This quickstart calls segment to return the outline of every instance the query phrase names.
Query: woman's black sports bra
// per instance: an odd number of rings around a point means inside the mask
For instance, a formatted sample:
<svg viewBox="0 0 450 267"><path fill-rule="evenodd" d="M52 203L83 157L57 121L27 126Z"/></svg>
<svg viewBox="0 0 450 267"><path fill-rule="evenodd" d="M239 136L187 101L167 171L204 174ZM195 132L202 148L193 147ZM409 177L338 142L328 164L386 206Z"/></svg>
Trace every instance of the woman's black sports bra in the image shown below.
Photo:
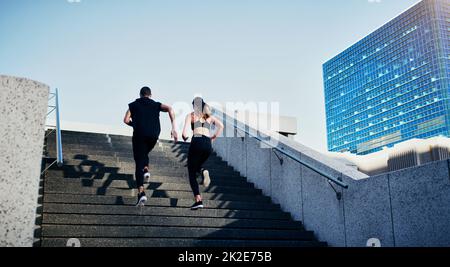
<svg viewBox="0 0 450 267"><path fill-rule="evenodd" d="M198 128L205 128L210 129L211 127L211 123L209 123L209 122L205 120L205 122L201 123L199 119L197 122L194 122L194 116L192 113L191 118L191 126L192 130L194 130Z"/></svg>

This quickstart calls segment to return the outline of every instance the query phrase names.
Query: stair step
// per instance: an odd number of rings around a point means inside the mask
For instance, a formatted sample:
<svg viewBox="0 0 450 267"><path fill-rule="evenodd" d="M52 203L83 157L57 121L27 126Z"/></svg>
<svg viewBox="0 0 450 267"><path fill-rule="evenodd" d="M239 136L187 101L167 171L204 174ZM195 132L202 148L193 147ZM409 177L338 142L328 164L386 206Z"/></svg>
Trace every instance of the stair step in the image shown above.
<svg viewBox="0 0 450 267"><path fill-rule="evenodd" d="M303 230L302 225L297 222L284 220L272 221L274 220L251 219L210 218L192 217L175 217L153 216L121 215L90 215L68 214L43 214L43 222L48 225L51 224L74 225L80 224L81 225L122 226L126 225L135 226L163 226L186 227L213 228L232 228L269 229L280 229Z"/></svg>
<svg viewBox="0 0 450 267"><path fill-rule="evenodd" d="M50 178L55 177L80 178L91 178L100 179L107 178L111 180L134 180L134 171L128 170L123 170L117 167L117 168L110 167L104 168L95 168L90 171L83 172L79 170L79 166L70 166L66 165L61 168L55 166L51 168L48 172ZM242 176L218 173L213 171L210 171L211 180L219 182L228 182L226 181L235 182L246 183L247 181ZM163 170L165 171L156 170L152 170L151 175L152 177L177 178L184 180L188 180L188 172L175 171ZM201 178L199 174L197 178Z"/></svg>
<svg viewBox="0 0 450 267"><path fill-rule="evenodd" d="M139 215L156 216L197 217L220 218L260 219L275 220L291 220L290 214L275 210L233 210L209 208L202 209L195 211L190 210L190 208L168 207L163 207L149 206L141 207L118 205L104 205L82 204L72 204L46 203L43 208L43 213L55 213L78 214L117 215ZM207 202L205 202L206 208L207 206ZM191 200L191 205L194 203Z"/></svg>
<svg viewBox="0 0 450 267"><path fill-rule="evenodd" d="M107 138L103 140L105 141L85 143L87 142L76 142L79 140L73 139L63 139L63 145L68 148L97 149L109 149L113 148L118 150L125 149L132 150L132 142L118 142L112 141L111 143L107 142ZM189 145L185 146L176 146L166 145L162 143L157 143L154 148L156 150L172 151L175 152L183 151L187 152L189 149ZM52 142L47 145L51 146L55 146L55 143Z"/></svg>
<svg viewBox="0 0 450 267"><path fill-rule="evenodd" d="M61 137L62 143L76 143L89 144L108 143L108 139L107 139L106 135L98 136L70 136L62 134ZM48 140L55 140L56 136L52 134L48 136ZM55 143L50 141L49 144L53 144Z"/></svg>
<svg viewBox="0 0 450 267"><path fill-rule="evenodd" d="M80 151L83 152L87 152L84 154L88 154L102 151L112 153L116 152L117 153L124 153L133 154L133 149L132 144L128 145L122 145L118 146L113 144L105 143L95 143L91 144L79 143L73 143L63 142L63 149L66 151L72 151L76 152ZM188 154L189 148L170 148L159 146L158 147L158 143L152 150L151 152L165 154L175 155L184 154ZM56 144L51 144L47 146L50 148L56 148Z"/></svg>
<svg viewBox="0 0 450 267"><path fill-rule="evenodd" d="M131 142L132 140L132 136L114 135L109 135L112 141L119 142ZM188 145L190 144L182 141L178 141L176 144L172 139L159 139L158 141L166 145L168 145L173 146L171 145L182 146Z"/></svg>
<svg viewBox="0 0 450 267"><path fill-rule="evenodd" d="M68 179L75 179L86 178L97 179L124 180L128 180L130 181L134 180L134 174L118 173L114 171L104 172L80 172L73 170L68 170L64 171L51 168L48 172L46 178L47 179L60 178L64 177ZM179 177L180 179L183 177Z"/></svg>
<svg viewBox="0 0 450 267"><path fill-rule="evenodd" d="M247 229L211 228L178 227L162 226L164 227L152 226L97 226L75 225L48 225L44 224L42 227L42 233L43 237L93 238L91 237L110 238L191 238L214 239L247 239L256 240L260 239L265 240L298 240L311 241L314 237L313 233L308 231L290 230Z"/></svg>
<svg viewBox="0 0 450 267"><path fill-rule="evenodd" d="M188 169L185 167L177 167L150 165L150 169L152 174L157 175L165 175L170 176L174 175L175 176L180 175L184 177L188 177ZM208 170L211 176L217 176L230 178L233 177L232 179L243 179L245 178L241 177L239 173L232 171L222 169L212 168L208 168ZM125 167L121 166L121 171L127 173L134 173L135 171L135 167L133 166L127 166Z"/></svg>
<svg viewBox="0 0 450 267"><path fill-rule="evenodd" d="M89 158L108 157L119 157L132 160L133 159L133 155L132 151L128 152L121 152L109 150L94 150L72 149L65 149L63 145L63 151L64 157L69 158L76 156L89 156ZM183 160L187 159L187 154L179 154L160 152L156 151L152 151L148 154L150 158L160 158L166 160L174 160L178 159ZM50 156L55 156L56 150L49 149Z"/></svg>
<svg viewBox="0 0 450 267"><path fill-rule="evenodd" d="M99 180L104 182L109 181L127 181L130 185L135 184L134 175L130 174L113 174L109 173L101 174L103 173L94 174L66 173L66 175L61 171L56 171L50 170L45 180L61 179L74 180L80 179L85 180ZM234 179L229 179L218 177L213 177L211 181L211 186L226 186L235 187L250 188L254 188L253 184L249 183L244 180ZM162 183L185 184L190 183L188 177L174 176L162 176L152 174L150 181L156 183ZM197 177L197 181L200 183L202 178Z"/></svg>
<svg viewBox="0 0 450 267"><path fill-rule="evenodd" d="M84 187L79 185L75 185L69 188L64 186L64 184L50 184L44 187L44 193L55 193L78 194L104 195L119 196L131 196L129 197L137 196L137 189L104 188L100 187ZM270 198L260 195L242 195L230 193L203 193L202 196L204 200L222 200L252 202L270 202ZM148 197L165 198L175 198L190 199L194 197L192 192L165 190L148 190L146 193Z"/></svg>
<svg viewBox="0 0 450 267"><path fill-rule="evenodd" d="M327 244L315 241L278 240L229 240L211 239L207 240L197 239L161 238L78 238L82 247L217 247L219 248L228 247L232 248L237 247L245 248L252 247L266 247L270 248L275 247L323 247ZM67 244L68 238L43 238L42 243L42 247L65 247Z"/></svg>
<svg viewBox="0 0 450 267"><path fill-rule="evenodd" d="M93 160L75 159L71 159L66 157L63 162L67 165L82 166L90 166L97 167L101 166L120 167L134 167L135 165L134 160L130 159L125 160L116 158L112 158L105 160ZM150 167L153 168L159 166L168 167L172 167L187 168L187 162L171 161L156 160L152 159L150 163ZM226 164L222 162L216 163L208 161L202 166L207 169L214 168L229 168L229 170L234 170Z"/></svg>
<svg viewBox="0 0 450 267"><path fill-rule="evenodd" d="M67 138L106 138L107 135L102 133L94 133L82 132L70 131L62 130L61 132L61 136ZM52 134L48 135L54 137L55 135L55 133L50 133Z"/></svg>
<svg viewBox="0 0 450 267"><path fill-rule="evenodd" d="M95 138L91 139L81 138L70 138L62 136L62 142L63 148L94 149L104 149L108 150L112 148L119 150L125 149L131 151L132 147L132 142L117 142L113 140L112 143L108 142L107 138ZM181 145L172 146L171 144L157 143L154 148L154 150L173 152L179 153L177 152L188 153L190 144L179 146ZM46 146L55 148L56 143L50 141ZM49 140L54 140L53 138Z"/></svg>
<svg viewBox="0 0 450 267"><path fill-rule="evenodd" d="M73 131L68 131L64 130L61 132L62 136L62 137L69 138L91 139L94 138L103 138L107 139L108 135L112 141L123 142L131 142L133 137L129 136L113 135L109 134L97 133L79 132ZM159 142L169 145L173 145L173 144L182 146L188 144L180 141L175 144L172 139L170 140L160 139ZM52 137L55 137L55 133L53 133L49 135Z"/></svg>
<svg viewBox="0 0 450 267"><path fill-rule="evenodd" d="M104 173L109 172L116 173L118 172L132 174L135 172L135 166L130 164L131 165L115 167L89 166L85 165L65 165L61 167L54 167L53 170L57 169L66 171L70 172L71 171L86 173ZM175 175L188 176L188 169L185 167L161 166L150 164L150 169L152 174L159 175L169 175L167 176ZM208 168L211 175L231 177L238 177L241 179L245 179L238 173L233 171L214 168Z"/></svg>
<svg viewBox="0 0 450 267"><path fill-rule="evenodd" d="M79 153L63 150L64 159L84 159L92 161L97 161L102 163L103 159L105 161L114 161L128 163L134 163L133 155L129 154L124 155L115 153L101 153L103 154L93 153L87 155L83 153ZM159 163L166 162L183 163L187 163L187 155L174 156L162 155L158 155L152 152L149 155L150 162ZM213 164L224 165L224 162L219 158L214 156L210 156L206 163L209 164ZM55 159L56 155L54 151L50 150L49 157L54 157Z"/></svg>
<svg viewBox="0 0 450 267"><path fill-rule="evenodd" d="M122 147L118 148L116 147L112 147L107 144L101 145L87 145L67 144L63 144L63 151L72 154L80 154L82 153L87 155L94 154L106 154L110 155L111 154L123 154L132 156L133 151L131 146L129 147ZM188 150L182 149L184 150L173 150L162 148L156 147L150 152L153 154L157 154L171 156L179 156L188 154ZM52 151L57 148L53 145L48 146L48 150Z"/></svg>
<svg viewBox="0 0 450 267"><path fill-rule="evenodd" d="M134 206L136 199L135 197L111 196L81 195L53 194L47 193L44 198L44 203L76 204L121 205ZM279 211L279 205L271 203L258 203L250 202L228 201L205 200L206 209L220 209L243 210ZM169 207L188 208L193 204L191 199L179 199L157 198L150 198L145 205L149 207Z"/></svg>
<svg viewBox="0 0 450 267"><path fill-rule="evenodd" d="M88 159L84 155L76 154L70 154L64 153L64 162L70 165L80 165L103 166L109 166L113 164L112 166L116 166L118 164L126 165L135 166L135 162L133 158L125 158L117 157L113 155L109 156L103 155L99 156L91 154ZM149 163L156 167L160 165L173 166L177 166L183 168L187 167L187 158L182 159L180 158L173 158L169 157L155 156L149 153ZM204 164L211 168L224 169L224 171L233 171L233 168L229 166L225 163L219 159L209 158ZM48 162L56 158L50 154L47 161ZM73 164L68 163L73 161Z"/></svg>
<svg viewBox="0 0 450 267"><path fill-rule="evenodd" d="M101 188L120 188L125 189L136 188L137 186L135 181L125 180L112 180L80 179L55 178L51 179L46 179L45 186L52 186L52 184L60 184L65 187L78 186ZM261 190L252 187L220 186L213 185L206 188L204 186L200 185L201 192L214 193L233 193L238 194L259 195L263 194ZM187 180L186 183L158 183L152 182L148 183L144 183L144 187L149 190L159 190L180 191L184 191L191 192L191 188Z"/></svg>
<svg viewBox="0 0 450 267"><path fill-rule="evenodd" d="M187 168L187 159L183 160L177 159L170 159L166 160L161 158L157 158L150 156L149 159L150 166L154 168L160 166L166 166L183 168ZM220 169L226 171L234 171L234 169L223 162L218 160L207 160L203 165L204 168L211 169ZM118 157L117 160L122 167L132 166L133 168L135 165L135 161L132 159L126 159Z"/></svg>
<svg viewBox="0 0 450 267"><path fill-rule="evenodd" d="M132 141L132 136L126 136L110 135L98 133L89 133L70 131L65 131L65 129L62 133L62 138L67 140L80 139L86 142L90 142L95 143L90 140L97 139L104 140L108 140L108 135L112 142L122 143L123 142L127 143ZM182 147L189 146L189 143L181 142L174 143L172 140L168 140L160 139L159 142L167 146L178 146ZM55 138L55 133L49 134L49 139Z"/></svg>

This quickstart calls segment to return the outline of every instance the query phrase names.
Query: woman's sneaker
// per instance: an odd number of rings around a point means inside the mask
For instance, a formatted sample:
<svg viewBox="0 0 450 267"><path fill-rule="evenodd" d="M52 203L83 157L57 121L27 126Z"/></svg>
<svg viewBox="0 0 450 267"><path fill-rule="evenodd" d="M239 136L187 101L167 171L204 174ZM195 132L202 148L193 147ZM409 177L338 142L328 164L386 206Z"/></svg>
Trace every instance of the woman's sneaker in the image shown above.
<svg viewBox="0 0 450 267"><path fill-rule="evenodd" d="M205 207L204 206L202 202L203 201L198 201L200 202L193 203L195 204L191 206L191 210L197 210Z"/></svg>
<svg viewBox="0 0 450 267"><path fill-rule="evenodd" d="M147 200L147 198L145 192L142 192L138 194L138 200L136 206L145 206L145 204Z"/></svg>
<svg viewBox="0 0 450 267"><path fill-rule="evenodd" d="M209 172L208 170L203 170L202 172L203 180L202 184L206 187L210 187L209 186L211 182Z"/></svg>
<svg viewBox="0 0 450 267"><path fill-rule="evenodd" d="M144 179L145 181L146 179L147 183L151 181L150 180L151 175L148 169L146 167L144 170Z"/></svg>

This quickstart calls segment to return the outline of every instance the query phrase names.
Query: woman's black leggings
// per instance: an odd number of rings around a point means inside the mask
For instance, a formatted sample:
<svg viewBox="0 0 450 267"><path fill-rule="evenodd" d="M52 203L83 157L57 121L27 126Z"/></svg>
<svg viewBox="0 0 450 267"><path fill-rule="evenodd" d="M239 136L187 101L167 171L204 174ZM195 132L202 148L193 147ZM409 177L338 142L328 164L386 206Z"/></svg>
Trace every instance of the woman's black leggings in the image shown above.
<svg viewBox="0 0 450 267"><path fill-rule="evenodd" d="M201 170L202 166L208 158L212 152L212 148L211 139L205 136L199 137L193 137L190 146L188 156L188 167L189 179L192 190L195 196L200 195L199 186L196 177L197 173Z"/></svg>

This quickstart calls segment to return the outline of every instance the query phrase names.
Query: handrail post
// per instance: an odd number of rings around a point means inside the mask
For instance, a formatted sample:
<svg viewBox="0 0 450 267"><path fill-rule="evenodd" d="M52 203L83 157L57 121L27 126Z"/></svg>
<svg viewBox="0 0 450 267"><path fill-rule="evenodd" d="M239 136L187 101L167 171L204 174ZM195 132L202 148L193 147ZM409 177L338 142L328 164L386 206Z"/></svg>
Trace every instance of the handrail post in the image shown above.
<svg viewBox="0 0 450 267"><path fill-rule="evenodd" d="M46 138L50 136L53 132L55 133L56 149L56 160L53 160L41 173L41 175L45 175L50 168L56 164L57 166L61 167L64 163L62 146L61 129L60 121L59 102L59 97L58 90L56 87L54 93L50 93L49 101L50 103L50 100L55 99L54 101L54 105L48 105L48 108L51 108L51 111L47 113L47 118L51 113L55 112L55 120L56 118L55 126L50 127L54 127L50 132L46 134ZM45 125L48 126L50 125Z"/></svg>
<svg viewBox="0 0 450 267"><path fill-rule="evenodd" d="M56 146L57 158L57 162L58 166L62 166L63 164L62 144L61 135L60 119L59 106L59 98L58 89L56 88L55 92L56 112L56 142L57 142Z"/></svg>

